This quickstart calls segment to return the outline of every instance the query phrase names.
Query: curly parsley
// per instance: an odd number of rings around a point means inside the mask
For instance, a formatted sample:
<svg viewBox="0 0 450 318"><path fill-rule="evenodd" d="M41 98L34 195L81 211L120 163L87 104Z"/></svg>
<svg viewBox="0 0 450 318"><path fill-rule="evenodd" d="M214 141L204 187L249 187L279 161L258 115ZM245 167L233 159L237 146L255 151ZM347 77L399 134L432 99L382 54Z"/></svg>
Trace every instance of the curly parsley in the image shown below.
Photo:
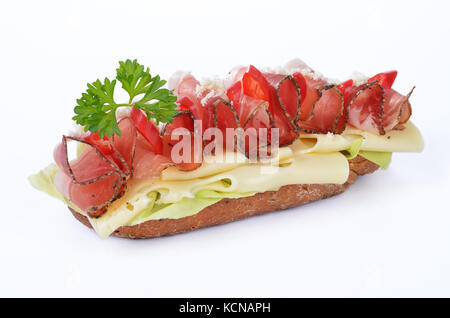
<svg viewBox="0 0 450 318"><path fill-rule="evenodd" d="M172 122L174 116L177 112L176 97L171 90L169 90L161 87L165 85L166 81L161 79L159 75L152 77L149 68L145 68L136 61L127 60L125 61L120 61L117 70L116 79L112 80L105 78L103 82L98 79L94 82L87 85L87 91L82 94L81 98L77 99L77 105L74 109L75 115L73 118L77 123L85 127L85 131L97 132L101 138L105 135L110 137L114 134L121 135L116 116L116 108L124 106L130 106L144 111L148 119L154 118L157 123L162 122ZM117 80L121 83L124 90L128 92L129 98L128 103L116 103L114 99L114 91Z"/></svg>

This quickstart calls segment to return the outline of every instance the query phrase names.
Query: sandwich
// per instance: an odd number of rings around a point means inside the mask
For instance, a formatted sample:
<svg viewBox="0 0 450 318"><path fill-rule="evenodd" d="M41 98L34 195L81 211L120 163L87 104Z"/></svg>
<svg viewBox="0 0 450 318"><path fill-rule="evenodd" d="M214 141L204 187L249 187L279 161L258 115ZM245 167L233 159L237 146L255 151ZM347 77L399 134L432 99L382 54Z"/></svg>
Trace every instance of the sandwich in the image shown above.
<svg viewBox="0 0 450 318"><path fill-rule="evenodd" d="M389 166L393 152L419 152L423 150L423 137L410 119L412 112L410 100L414 87L408 94L401 94L392 88L397 72L389 71L370 77L357 73L344 82L326 78L298 58L277 69L259 69L252 65L233 68L223 79L216 77L199 81L189 72L176 72L167 83L135 60L120 61L113 81L107 78L89 83L74 107L75 130L63 136L54 151L54 163L28 178L34 187L62 201L77 220L96 231L102 239L112 235L128 238L149 238L175 234L229 222L268 212L287 209L342 193L361 176ZM125 101L117 101L118 83L128 95Z"/></svg>

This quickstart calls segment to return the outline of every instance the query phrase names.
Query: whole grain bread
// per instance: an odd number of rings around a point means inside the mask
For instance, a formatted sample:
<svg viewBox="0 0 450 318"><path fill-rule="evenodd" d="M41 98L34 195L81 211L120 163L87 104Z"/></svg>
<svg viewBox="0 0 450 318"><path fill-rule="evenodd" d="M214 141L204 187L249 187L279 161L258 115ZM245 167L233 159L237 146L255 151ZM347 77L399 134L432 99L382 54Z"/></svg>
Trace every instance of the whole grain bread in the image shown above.
<svg viewBox="0 0 450 318"><path fill-rule="evenodd" d="M133 226L122 226L115 231L113 235L126 238L150 238L180 233L190 231L204 227L226 223L256 215L290 208L333 196L343 192L352 184L356 181L357 176L372 173L380 167L360 156L356 158L349 160L350 168L350 173L347 182L343 184L310 184L288 185L282 187L277 191L268 191L248 197L233 199L224 199L212 205L205 208L195 215L178 219L170 219L152 220ZM70 209L75 218L85 225L92 228L87 218L71 209Z"/></svg>

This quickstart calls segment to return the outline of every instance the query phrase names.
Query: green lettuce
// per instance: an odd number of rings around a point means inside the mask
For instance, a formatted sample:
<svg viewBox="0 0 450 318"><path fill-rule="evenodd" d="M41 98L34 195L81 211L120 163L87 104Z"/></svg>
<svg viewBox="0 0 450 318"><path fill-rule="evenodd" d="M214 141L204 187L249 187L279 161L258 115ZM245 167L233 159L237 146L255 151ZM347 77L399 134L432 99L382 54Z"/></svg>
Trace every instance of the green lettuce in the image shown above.
<svg viewBox="0 0 450 318"><path fill-rule="evenodd" d="M237 193L233 193L210 190L202 190L196 193L195 198L184 198L179 202L167 204L160 204L156 203L159 194L157 191L153 191L148 194L147 195L155 199L150 204L129 223L129 225L136 225L150 220L165 219L177 219L194 215L208 206L216 203L225 198L240 198L254 195L257 192Z"/></svg>
<svg viewBox="0 0 450 318"><path fill-rule="evenodd" d="M362 145L363 140L362 136L361 138L355 139L352 143L349 148L341 152L346 156L347 159L352 159L356 157L359 154L361 145Z"/></svg>
<svg viewBox="0 0 450 318"><path fill-rule="evenodd" d="M210 190L205 189L197 192L193 198L184 198L178 202L166 204L157 204L160 194L156 191L151 191L146 195L152 199L148 206L131 220L129 225L136 225L150 220L165 219L176 219L194 215L208 206L216 203L225 198L240 198L254 195L256 192L239 193L225 192ZM58 199L78 212L84 214L78 207L65 197L56 187L54 183L54 179L55 175L59 169L54 163L39 172L29 177L30 183L37 189L53 197ZM354 140L349 148L342 152L348 159L352 159L359 155L377 164L383 169L387 169L391 160L392 153L388 152L384 152L366 151L360 150L362 144L363 138L359 138ZM83 146L78 149L79 154L83 150Z"/></svg>
<svg viewBox="0 0 450 318"><path fill-rule="evenodd" d="M392 153L390 152L383 152L367 151L363 151L361 150L358 154L370 161L373 162L381 167L381 169L385 170L389 167L390 161L391 163Z"/></svg>
<svg viewBox="0 0 450 318"><path fill-rule="evenodd" d="M238 198L255 195L255 192L239 193L232 193L209 190L205 189L197 192L194 198L184 198L179 202L167 204L157 204L160 194L156 191L151 191L146 195L152 199L150 204L131 221L129 225L133 225L145 222L145 221L165 218L176 219L193 215L197 213L206 207L215 203L224 198ZM29 180L33 187L61 201L79 213L84 214L80 209L63 195L56 187L54 183L54 179L55 175L59 169L54 163L39 172L29 177Z"/></svg>
<svg viewBox="0 0 450 318"><path fill-rule="evenodd" d="M391 161L392 153L390 152L386 152L368 151L360 150L363 140L362 136L361 138L355 139L352 143L349 148L341 152L346 156L347 159L352 159L359 155L376 164L380 166L384 171L388 168Z"/></svg>
<svg viewBox="0 0 450 318"><path fill-rule="evenodd" d="M64 204L69 206L76 211L84 214L81 209L80 209L63 195L56 187L54 183L54 178L56 174L59 169L56 164L51 164L36 174L32 175L28 178L32 186L37 189L63 202Z"/></svg>

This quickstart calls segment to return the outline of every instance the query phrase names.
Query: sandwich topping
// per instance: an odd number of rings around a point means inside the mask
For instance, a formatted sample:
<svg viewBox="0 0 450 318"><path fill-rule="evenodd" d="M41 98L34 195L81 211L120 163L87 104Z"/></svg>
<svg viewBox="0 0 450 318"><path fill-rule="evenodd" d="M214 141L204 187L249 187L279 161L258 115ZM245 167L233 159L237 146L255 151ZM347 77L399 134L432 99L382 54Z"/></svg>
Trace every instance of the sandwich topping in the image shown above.
<svg viewBox="0 0 450 318"><path fill-rule="evenodd" d="M158 76L152 76L149 70L135 61L128 60L119 63L116 79L92 82L74 107L74 121L85 128L80 136L63 136L62 141L55 149L54 158L58 168L51 180L58 191L75 206L93 220L102 216L118 200L139 184L153 184L152 191L156 191L155 185L168 175L200 173L209 169L205 159L232 152L242 155L246 165L259 164L263 160L282 155L290 163L310 162L303 157L307 153L331 153L349 156L349 150L355 157L360 150L368 152L421 151L421 138L416 128L408 122L411 115L410 97L414 89L404 96L392 88L397 72L391 71L355 81L351 79L341 82L328 80L299 60L292 61L279 70L260 70L253 65L233 69L225 80L203 84L190 73L178 72L169 80L168 88L162 88L167 83ZM114 92L118 81L130 97L126 103L116 102ZM68 148L69 143L79 143L79 155L70 160ZM344 170L347 161L329 157L339 161ZM345 182L344 174L335 180ZM251 193L257 192L257 188L251 187ZM325 156L319 160L327 163ZM410 145L406 140L414 140Z"/></svg>

